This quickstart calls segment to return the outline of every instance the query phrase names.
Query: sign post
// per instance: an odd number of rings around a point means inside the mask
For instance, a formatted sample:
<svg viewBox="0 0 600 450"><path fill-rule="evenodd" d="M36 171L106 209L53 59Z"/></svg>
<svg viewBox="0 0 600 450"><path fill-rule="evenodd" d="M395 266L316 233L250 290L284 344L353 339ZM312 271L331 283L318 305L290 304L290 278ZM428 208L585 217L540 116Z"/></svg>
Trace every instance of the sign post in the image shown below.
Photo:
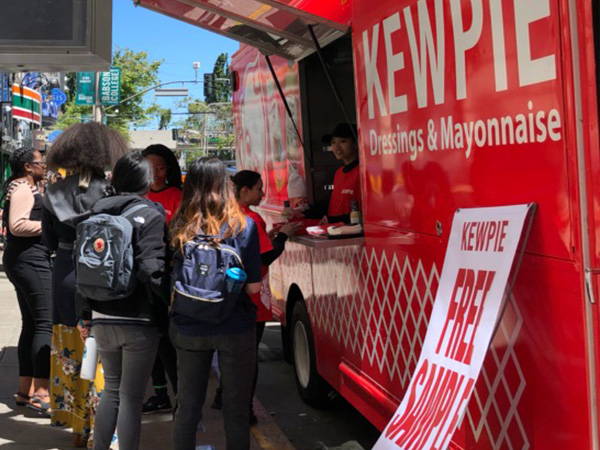
<svg viewBox="0 0 600 450"><path fill-rule="evenodd" d="M516 273L515 256L519 247L524 248L530 223L534 204L498 207L461 209L455 213L438 289L423 348L410 384L400 405L375 445L374 450L411 450L446 449L465 411L480 371L502 309L505 296L511 285L509 278Z"/></svg>

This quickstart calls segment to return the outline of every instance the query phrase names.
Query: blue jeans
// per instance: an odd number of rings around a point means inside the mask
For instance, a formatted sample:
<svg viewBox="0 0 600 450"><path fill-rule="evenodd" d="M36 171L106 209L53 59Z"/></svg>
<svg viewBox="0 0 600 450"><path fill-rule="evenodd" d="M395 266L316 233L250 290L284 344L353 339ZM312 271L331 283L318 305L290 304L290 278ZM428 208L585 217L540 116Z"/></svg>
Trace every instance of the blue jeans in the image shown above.
<svg viewBox="0 0 600 450"><path fill-rule="evenodd" d="M114 325L101 324L93 326L92 333L95 337L100 358L104 369L105 387L96 415L94 431L94 450L108 450L116 427L121 450L136 450L139 446L141 427L142 404L158 346L159 336L157 328L140 325Z"/></svg>
<svg viewBox="0 0 600 450"><path fill-rule="evenodd" d="M190 336L179 333L174 325L170 327L171 339L177 351L178 381L178 407L175 415L174 434L174 450L194 450L196 443L196 428L202 416L202 408L205 400L212 359L214 351L218 351L223 391L223 413L227 446L227 450L248 450L250 446L249 406L251 398L256 359L255 331L254 327L243 333L237 334L206 336Z"/></svg>

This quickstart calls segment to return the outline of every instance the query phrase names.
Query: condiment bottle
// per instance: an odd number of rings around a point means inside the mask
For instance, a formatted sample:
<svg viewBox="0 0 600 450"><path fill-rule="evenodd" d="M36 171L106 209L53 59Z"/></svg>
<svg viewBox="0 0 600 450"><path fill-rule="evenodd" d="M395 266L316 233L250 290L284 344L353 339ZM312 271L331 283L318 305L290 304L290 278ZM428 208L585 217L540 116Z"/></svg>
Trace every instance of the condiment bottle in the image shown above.
<svg viewBox="0 0 600 450"><path fill-rule="evenodd" d="M361 222L361 213L358 206L358 202L356 200L352 200L351 205L350 220L350 224L354 225L356 224L360 224Z"/></svg>

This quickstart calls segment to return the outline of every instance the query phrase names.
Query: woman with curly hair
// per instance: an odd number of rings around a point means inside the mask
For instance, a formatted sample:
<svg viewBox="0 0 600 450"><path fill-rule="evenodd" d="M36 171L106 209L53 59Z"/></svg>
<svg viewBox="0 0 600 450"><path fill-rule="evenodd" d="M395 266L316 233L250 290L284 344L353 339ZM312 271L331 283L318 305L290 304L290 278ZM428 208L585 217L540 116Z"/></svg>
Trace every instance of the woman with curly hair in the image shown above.
<svg viewBox="0 0 600 450"><path fill-rule="evenodd" d="M103 379L97 377L93 383L79 378L83 351L83 343L76 327L77 323L74 263L72 254L77 224L89 214L89 210L96 201L104 196L106 186L105 171L110 170L118 158L127 152L126 143L118 132L98 123L75 124L62 133L53 145L47 156L47 162L50 169L57 170L62 167L67 173L66 177L48 186L44 200L43 225L43 236L48 249L57 252L53 268L53 325L51 369L51 387L52 425L71 427L75 435L75 446L84 446L90 435L94 408L98 400L97 392L103 387Z"/></svg>
<svg viewBox="0 0 600 450"><path fill-rule="evenodd" d="M50 346L52 329L51 310L51 281L50 258L48 250L41 241L42 225L42 197L38 188L39 184L44 177L46 165L40 152L30 147L24 147L15 150L10 157L11 177L6 184L3 215L3 222L7 229L7 239L3 259L4 268L8 278L15 288L22 319L22 328L18 343L19 385L15 399L17 405L30 407L45 415L49 412L48 388L50 369Z"/></svg>

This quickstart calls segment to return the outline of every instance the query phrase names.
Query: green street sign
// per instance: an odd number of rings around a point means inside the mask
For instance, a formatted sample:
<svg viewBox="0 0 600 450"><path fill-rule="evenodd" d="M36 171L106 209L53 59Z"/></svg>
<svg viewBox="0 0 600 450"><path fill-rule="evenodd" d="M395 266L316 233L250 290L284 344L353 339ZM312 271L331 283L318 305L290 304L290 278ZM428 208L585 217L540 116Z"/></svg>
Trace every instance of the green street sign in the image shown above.
<svg viewBox="0 0 600 450"><path fill-rule="evenodd" d="M95 72L78 72L76 80L76 91L75 104L80 105L94 105L95 101Z"/></svg>
<svg viewBox="0 0 600 450"><path fill-rule="evenodd" d="M111 67L109 71L100 73L100 80L99 89L100 101L102 105L117 105L120 101L120 87L121 69L118 67Z"/></svg>

